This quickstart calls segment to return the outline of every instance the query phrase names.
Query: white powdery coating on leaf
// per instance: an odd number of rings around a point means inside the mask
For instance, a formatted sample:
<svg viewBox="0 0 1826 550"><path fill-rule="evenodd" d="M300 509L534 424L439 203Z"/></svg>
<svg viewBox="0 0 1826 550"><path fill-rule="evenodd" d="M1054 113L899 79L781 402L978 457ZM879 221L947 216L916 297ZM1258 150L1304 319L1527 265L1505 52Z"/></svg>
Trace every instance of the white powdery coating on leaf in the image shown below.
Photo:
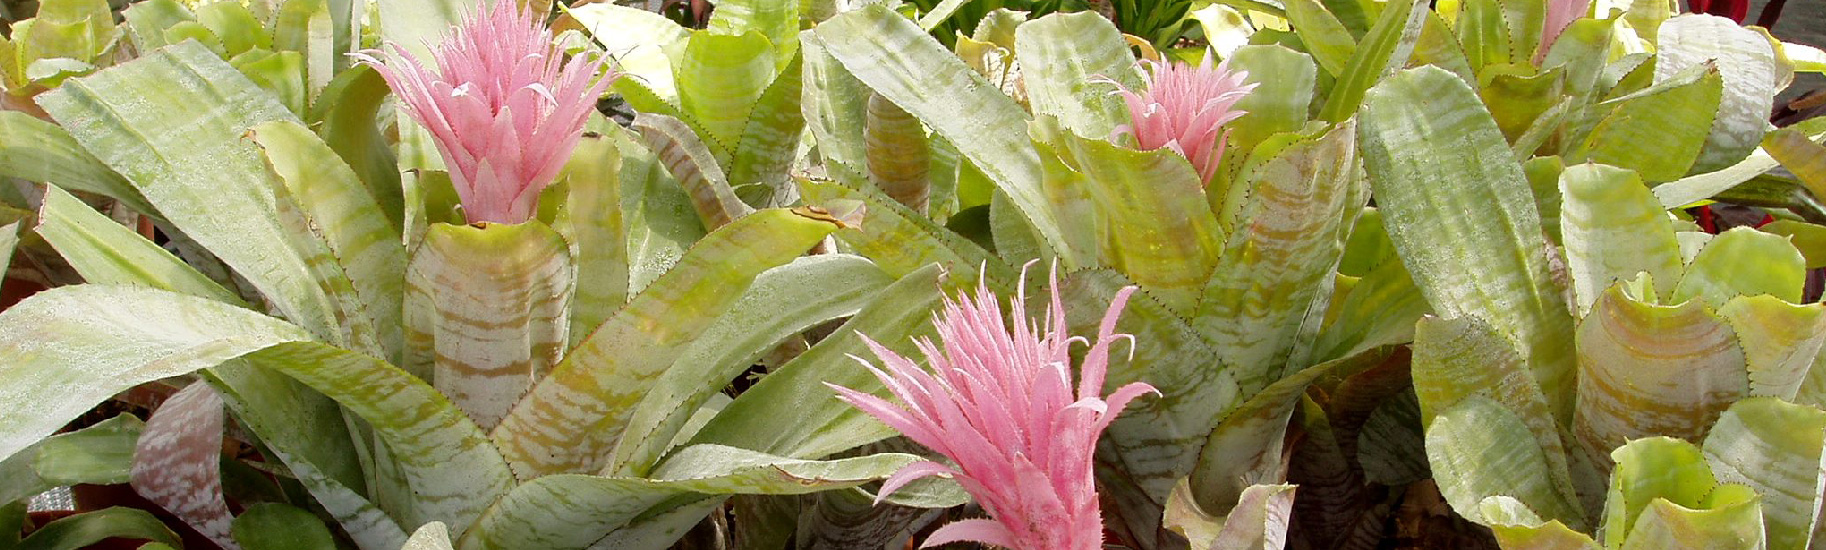
<svg viewBox="0 0 1826 550"><path fill-rule="evenodd" d="M220 466L224 418L222 397L206 383L197 382L181 390L163 403L148 420L136 447L131 473L131 486L143 497L179 517L198 531L226 549L240 550L229 533L233 519L225 503L221 487Z"/></svg>

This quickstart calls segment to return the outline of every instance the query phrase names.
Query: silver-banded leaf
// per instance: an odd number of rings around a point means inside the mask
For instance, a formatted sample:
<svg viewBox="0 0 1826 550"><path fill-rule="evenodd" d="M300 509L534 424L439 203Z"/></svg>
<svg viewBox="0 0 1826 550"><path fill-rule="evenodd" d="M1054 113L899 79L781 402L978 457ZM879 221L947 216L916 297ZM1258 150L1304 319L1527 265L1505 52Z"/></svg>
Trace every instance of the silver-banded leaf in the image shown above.
<svg viewBox="0 0 1826 550"><path fill-rule="evenodd" d="M1221 363L1235 367L1244 394L1250 394L1280 378L1287 370L1307 367L1331 296L1331 285L1350 231L1368 199L1369 185L1359 176L1355 122L1346 121L1320 137L1290 145L1252 172L1242 184L1253 186L1215 270L1206 284L1192 325L1215 345Z"/></svg>
<svg viewBox="0 0 1826 550"><path fill-rule="evenodd" d="M241 299L162 248L137 233L91 208L80 200L59 188L47 188L34 232L41 236L89 282L114 285L139 285L208 298L234 305L243 305Z"/></svg>
<svg viewBox="0 0 1826 550"><path fill-rule="evenodd" d="M873 5L826 20L810 34L856 78L926 123L938 134L951 143L1009 197L1042 237L1042 243L1066 256L1061 261L1069 268L1087 263L1065 252L1059 217L1048 206L1042 192L1039 157L1025 131L1028 117L1021 107L911 22L883 6Z"/></svg>
<svg viewBox="0 0 1826 550"><path fill-rule="evenodd" d="M872 263L859 257L844 255L809 256L761 273L743 296L674 361L632 415L607 471L616 475L645 475L678 438L689 438L687 420L700 421L695 411L737 376L788 337L826 321L855 313L893 281Z"/></svg>
<svg viewBox="0 0 1826 550"><path fill-rule="evenodd" d="M1604 290L1617 282L1634 280L1638 273L1648 273L1654 281L1678 281L1683 270L1677 241L1667 215L1635 172L1605 165L1584 164L1568 167L1558 179L1562 201L1560 215L1561 238L1580 315L1586 313Z"/></svg>
<svg viewBox="0 0 1826 550"><path fill-rule="evenodd" d="M331 80L339 64L350 63L336 49L336 36L340 31L346 43L347 28L338 28L332 14L332 2L324 0L284 0L271 18L273 42L275 51L291 51L301 55L306 102L314 101Z"/></svg>
<svg viewBox="0 0 1826 550"><path fill-rule="evenodd" d="M1779 84L1789 78L1785 68L1779 67L1773 46L1765 35L1745 28L1726 18L1703 14L1689 14L1671 18L1661 25L1656 37L1655 81L1661 82L1691 67L1712 61L1724 79L1723 95L1705 147L1694 166L1695 172L1709 172L1738 162L1755 149L1769 126L1768 119Z"/></svg>
<svg viewBox="0 0 1826 550"><path fill-rule="evenodd" d="M709 31L697 31L690 36L674 69L674 77L679 87L680 105L684 113L705 132L701 137L721 164L730 159L748 121L750 111L780 70L775 65L775 53L771 39L759 32L720 34Z"/></svg>
<svg viewBox="0 0 1826 550"><path fill-rule="evenodd" d="M433 223L414 252L406 273L407 341L405 369L427 379L485 430L492 429L538 379L557 364L567 346L568 315L573 273L568 244L557 232L535 220L519 224L450 225Z"/></svg>
<svg viewBox="0 0 1826 550"><path fill-rule="evenodd" d="M1705 440L1702 448L1715 477L1722 483L1738 483L1750 486L1761 496L1762 518L1770 548L1806 548L1816 527L1817 517L1826 487L1826 472L1822 472L1822 446L1826 441L1826 413L1816 408L1788 403L1775 398L1759 397L1736 402L1722 415Z"/></svg>
<svg viewBox="0 0 1826 550"><path fill-rule="evenodd" d="M625 548L666 548L675 543L713 512L721 507L726 499L720 496L700 498L661 512L650 511L590 545L587 550L619 550Z"/></svg>
<svg viewBox="0 0 1826 550"><path fill-rule="evenodd" d="M1568 422L1573 405L1573 356L1566 344L1572 337L1571 315L1551 274L1537 207L1520 165L1515 161L1496 124L1467 84L1442 69L1423 67L1393 75L1368 93L1359 126L1363 157L1387 231L1419 288L1440 317L1476 317L1516 344L1547 395L1550 408L1562 423ZM1452 141L1439 140L1442 135L1458 136Z"/></svg>
<svg viewBox="0 0 1826 550"><path fill-rule="evenodd" d="M400 550L455 550L449 536L449 529L443 522L433 521L425 524L414 531L410 537L406 539Z"/></svg>
<svg viewBox="0 0 1826 550"><path fill-rule="evenodd" d="M859 336L865 336L898 353L914 354L913 336L931 334L931 314L941 306L940 276L942 268L930 264L898 279L830 336L772 372L742 394L695 435L689 443L722 445L795 458L817 458L895 435L895 431L840 400L822 383L829 383L871 393L883 390L880 381L852 359L871 355ZM795 422L779 422L780 418L794 418Z"/></svg>
<svg viewBox="0 0 1826 550"><path fill-rule="evenodd" d="M372 357L314 342L294 342L276 345L240 357L247 364L280 372L330 397L368 422L378 439L384 443L411 490L409 509L390 511L402 525L419 525L436 519L462 530L512 486L513 478L505 460L490 447L486 434L432 387L407 372Z"/></svg>
<svg viewBox="0 0 1826 550"><path fill-rule="evenodd" d="M842 181L799 179L799 186L807 204L826 205L842 201L861 201L869 211L862 227L848 228L833 234L858 253L875 261L889 276L904 276L936 263L958 277L968 279L976 276L974 272L986 266L992 280L1013 280L1014 270L982 247L933 222L930 218L908 208L877 190Z"/></svg>
<svg viewBox="0 0 1826 550"><path fill-rule="evenodd" d="M1805 260L1785 237L1744 228L1735 228L1711 239L1693 260L1673 292L1673 300L1680 301L1698 298L1715 307L1739 295L1750 296L1768 294L1790 303L1799 303L1805 280Z"/></svg>
<svg viewBox="0 0 1826 550"><path fill-rule="evenodd" d="M586 133L567 164L563 177L568 195L565 210L566 223L560 227L571 247L570 254L575 266L574 298L570 303L567 348L587 335L623 305L629 292L629 268L628 232L622 200L622 157L613 139L599 134ZM611 125L605 120L594 117L592 125Z"/></svg>
<svg viewBox="0 0 1826 550"><path fill-rule="evenodd" d="M1349 63L1334 85L1318 118L1331 122L1340 122L1354 115L1364 102L1366 92L1380 80L1406 65L1422 33L1429 9L1420 1L1397 0L1389 4L1368 34L1362 37Z"/></svg>
<svg viewBox="0 0 1826 550"><path fill-rule="evenodd" d="M0 313L0 404L0 460L41 439L108 397L144 382L190 373L275 343L308 340L310 335L299 327L245 309L202 298L140 287L78 285L44 291Z"/></svg>
<svg viewBox="0 0 1826 550"><path fill-rule="evenodd" d="M633 128L639 131L646 146L662 160L667 170L683 185L705 226L714 230L754 211L737 197L718 161L689 125L680 120L663 114L641 113L636 118Z"/></svg>
<svg viewBox="0 0 1826 550"><path fill-rule="evenodd" d="M690 245L704 236L706 230L693 211L692 199L667 170L663 161L651 151L639 143L638 137L612 123L599 129L613 141L621 156L620 201L627 238L628 295L636 294L674 265Z"/></svg>
<svg viewBox="0 0 1826 550"><path fill-rule="evenodd" d="M1225 62L1230 70L1246 71L1254 77L1248 79L1258 87L1236 103L1235 108L1244 112L1243 116L1225 125L1230 128L1229 141L1240 151L1252 151L1258 145L1278 133L1299 131L1308 119L1317 84L1317 69L1311 56L1279 45L1250 45L1236 49Z"/></svg>
<svg viewBox="0 0 1826 550"><path fill-rule="evenodd" d="M1772 295L1735 297L1718 310L1718 315L1730 323L1744 351L1750 384L1750 395L1771 396L1793 402L1805 383L1812 365L1826 343L1826 307L1819 304L1790 304Z"/></svg>
<svg viewBox="0 0 1826 550"><path fill-rule="evenodd" d="M1578 378L1578 414L1573 426L1576 439L1588 456L1598 461L1629 440L1649 436L1669 436L1698 440L1730 403L1748 394L1749 386L1744 353L1731 326L1698 300L1675 306L1654 305L1633 299L1620 284L1605 291L1580 325L1577 340L1580 371Z"/></svg>
<svg viewBox="0 0 1826 550"><path fill-rule="evenodd" d="M1549 518L1583 524L1583 516L1576 499L1557 488L1546 454L1521 418L1502 405L1483 396L1468 396L1435 417L1426 431L1426 446L1429 463L1441 493L1456 512L1475 522L1486 523L1480 503L1492 496L1510 496Z"/></svg>
<svg viewBox="0 0 1826 550"><path fill-rule="evenodd" d="M797 152L805 125L805 119L800 103L803 99L802 80L802 58L794 54L755 102L733 151L728 174L731 183L741 188L754 189L752 193L750 201L765 206L784 206L795 202L788 186L789 170L798 157Z"/></svg>
<svg viewBox="0 0 1826 550"><path fill-rule="evenodd" d="M760 272L792 260L833 231L841 224L787 210L769 209L746 216L704 237L674 268L643 291L581 343L522 399L490 436L523 480L547 474L599 471L622 436L628 417L672 359L715 321L714 312L725 311Z"/></svg>
<svg viewBox="0 0 1826 550"><path fill-rule="evenodd" d="M829 461L800 460L718 445L694 445L673 455L647 478L558 475L542 477L516 487L485 515L475 527L458 541L461 548L550 548L556 550L586 547L650 509L665 502L694 494L798 494L855 486L884 477L921 457L902 454L879 454Z"/></svg>
<svg viewBox="0 0 1826 550"><path fill-rule="evenodd" d="M869 94L864 127L868 180L897 202L918 213L926 213L930 198L931 145L923 127L917 119L879 94Z"/></svg>
<svg viewBox="0 0 1826 550"><path fill-rule="evenodd" d="M40 103L86 148L132 181L161 214L260 289L286 317L326 340L340 333L333 302L324 293L311 267L293 250L277 212L272 190L277 184L261 163L256 147L241 136L258 122L297 119L271 97L199 44L182 44L151 52L134 61L67 83L40 97Z"/></svg>
<svg viewBox="0 0 1826 550"><path fill-rule="evenodd" d="M858 174L866 173L866 141L855 129L865 127L867 103L874 94L843 67L809 31L804 31L801 37L803 61L803 87L801 105L807 125L817 144L818 153L829 169L833 164Z"/></svg>
<svg viewBox="0 0 1826 550"><path fill-rule="evenodd" d="M118 200L142 214L157 215L156 211L125 178L108 167L77 143L64 128L19 111L0 112L0 146L0 174L30 181L47 183L67 189L100 194Z"/></svg>
<svg viewBox="0 0 1826 550"><path fill-rule="evenodd" d="M1706 64L1675 74L1644 90L1598 104L1597 109L1609 109L1608 114L1596 122L1581 144L1571 152L1573 158L1635 170L1648 182L1666 182L1685 176L1699 159L1725 89L1719 68Z"/></svg>
<svg viewBox="0 0 1826 550"><path fill-rule="evenodd" d="M168 511L214 542L229 550L240 550L230 533L233 518L222 493L221 459L224 424L223 402L219 394L207 383L194 383L177 392L155 409L136 446L132 471L131 485L136 493Z"/></svg>
<svg viewBox="0 0 1826 550"><path fill-rule="evenodd" d="M689 36L689 31L661 15L647 10L610 3L597 2L564 8L563 13L570 18L603 48L604 52L614 56L620 70L636 79L663 100L677 104L678 94L666 48L673 43ZM554 28L561 30L565 27L562 17Z"/></svg>
<svg viewBox="0 0 1826 550"><path fill-rule="evenodd" d="M1638 519L1651 503L1658 501L1690 509L1701 507L1706 498L1718 485L1698 447L1685 441L1668 437L1649 437L1632 441L1608 454L1616 464L1605 501L1604 523L1601 533L1606 548L1619 549L1631 533Z"/></svg>
<svg viewBox="0 0 1826 550"><path fill-rule="evenodd" d="M1133 67L1135 62L1121 33L1110 20L1089 12L1051 14L1016 27L1015 52L1032 111L1056 117L1064 126L1079 135L1105 139L1117 126L1128 124L1130 117L1125 105L1115 94L1117 84L1134 90L1142 83Z"/></svg>

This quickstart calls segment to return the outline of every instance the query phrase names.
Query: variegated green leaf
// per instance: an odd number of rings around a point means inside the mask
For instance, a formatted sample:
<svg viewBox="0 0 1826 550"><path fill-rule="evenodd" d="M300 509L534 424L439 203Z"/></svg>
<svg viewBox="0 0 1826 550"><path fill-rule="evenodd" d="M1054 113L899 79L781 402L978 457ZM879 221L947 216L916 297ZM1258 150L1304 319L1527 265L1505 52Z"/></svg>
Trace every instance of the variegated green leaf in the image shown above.
<svg viewBox="0 0 1826 550"><path fill-rule="evenodd" d="M725 0L716 5L716 10L712 12L707 28L716 33L738 35L750 32L756 32L767 38L775 51L774 60L783 68L795 54L798 46L797 37L800 30L801 8L800 3L769 0Z"/></svg>
<svg viewBox="0 0 1826 550"><path fill-rule="evenodd" d="M1307 367L1331 296L1331 284L1351 228L1369 196L1368 184L1360 178L1356 147L1356 124L1347 121L1319 137L1291 145L1246 175L1243 184L1253 186L1234 232L1226 243L1218 267L1204 287L1193 326L1214 344L1222 364L1233 366L1244 394L1251 394L1282 376L1287 370Z"/></svg>
<svg viewBox="0 0 1826 550"><path fill-rule="evenodd" d="M102 214L63 190L47 188L39 214L39 225L33 230L48 242L89 282L116 285L139 285L209 298L229 304L242 305L240 298L209 279L164 249Z"/></svg>
<svg viewBox="0 0 1826 550"><path fill-rule="evenodd" d="M1769 295L1733 297L1717 313L1731 325L1744 351L1750 384L1750 395L1773 396L1793 402L1804 383L1810 368L1826 343L1826 307L1819 304L1792 304Z"/></svg>
<svg viewBox="0 0 1826 550"><path fill-rule="evenodd" d="M612 138L596 133L586 133L565 168L563 177L567 194L564 213L565 222L558 226L571 246L570 255L575 266L574 291L575 297L570 303L567 347L579 341L622 306L629 292L628 234L621 190L622 161L621 154ZM590 124L601 127L613 125L605 119L595 118Z"/></svg>
<svg viewBox="0 0 1826 550"><path fill-rule="evenodd" d="M851 74L808 30L802 33L803 76L802 106L808 127L816 142L819 155L829 171L834 164L857 174L867 173L866 142L862 133L856 132L855 128L865 128L867 106L874 94Z"/></svg>
<svg viewBox="0 0 1826 550"><path fill-rule="evenodd" d="M613 142L621 157L619 195L627 241L628 295L636 294L674 265L692 243L703 237L706 231L693 210L691 198L667 170L663 161L651 151L639 143L639 138L617 125L610 124L598 129Z"/></svg>
<svg viewBox="0 0 1826 550"><path fill-rule="evenodd" d="M200 45L183 44L149 53L139 59L81 79L74 79L39 100L82 145L128 178L165 217L248 280L288 318L326 340L340 333L333 302L325 295L311 266L293 248L278 215L272 189L278 185L261 164L255 145L241 136L259 122L296 119L282 106Z"/></svg>
<svg viewBox="0 0 1826 550"><path fill-rule="evenodd" d="M1648 273L1654 281L1667 282L1679 280L1683 267L1672 227L1665 212L1634 172L1605 165L1585 164L1568 167L1559 177L1559 187L1563 202L1560 209L1560 225L1564 252L1580 314L1587 312L1603 291L1618 282L1634 280L1639 273Z"/></svg>
<svg viewBox="0 0 1826 550"><path fill-rule="evenodd" d="M1691 14L1675 17L1662 24L1656 37L1655 81L1665 81L1690 68L1710 61L1718 70L1723 80L1723 95L1704 150L1700 154L1694 168L1695 172L1708 172L1729 166L1745 158L1758 144L1769 126L1767 122L1779 84L1788 79L1787 69L1779 66L1774 49L1766 35L1740 26L1732 20L1705 14Z"/></svg>
<svg viewBox="0 0 1826 550"><path fill-rule="evenodd" d="M547 474L599 471L622 436L627 419L676 354L683 350L716 320L713 312L725 311L760 272L792 260L837 228L839 224L787 210L770 209L756 212L706 236L675 266L583 341L521 400L491 435L523 480Z"/></svg>
<svg viewBox="0 0 1826 550"><path fill-rule="evenodd" d="M455 550L449 536L449 528L442 522L433 521L425 524L413 532L410 538L406 539L400 550Z"/></svg>
<svg viewBox="0 0 1826 550"><path fill-rule="evenodd" d="M314 102L333 77L338 64L348 64L336 47L336 36L339 30L332 15L332 3L327 0L282 0L271 20L273 43L275 51L292 51L302 55L306 102Z"/></svg>
<svg viewBox="0 0 1826 550"><path fill-rule="evenodd" d="M730 182L740 188L752 189L749 201L764 206L785 206L794 202L789 185L789 169L797 158L796 154L805 125L801 102L803 98L801 57L794 55L753 104L742 133L735 145L729 171Z"/></svg>
<svg viewBox="0 0 1826 550"><path fill-rule="evenodd" d="M879 94L869 94L864 131L865 136L868 180L889 197L917 213L925 213L929 204L930 192L931 145L923 127L917 119Z"/></svg>
<svg viewBox="0 0 1826 550"><path fill-rule="evenodd" d="M1791 404L1775 398L1759 397L1737 402L1722 415L1705 440L1702 448L1715 477L1722 483L1740 483L1752 487L1761 496L1763 522L1770 548L1806 548L1815 529L1826 479L1822 471L1822 446L1826 437L1826 413L1812 407Z"/></svg>
<svg viewBox="0 0 1826 550"><path fill-rule="evenodd" d="M1484 67L1495 64L1505 64L1510 62L1512 48L1508 26L1504 19L1504 8L1507 3L1500 0L1467 0L1462 3L1456 21L1456 29L1459 40L1464 46L1466 57L1475 67Z"/></svg>
<svg viewBox="0 0 1826 550"><path fill-rule="evenodd" d="M1121 33L1110 20L1089 12L1051 14L1016 27L1015 53L1032 111L1056 117L1062 125L1077 134L1101 139L1110 135L1117 126L1129 124L1129 113L1121 100L1114 95L1118 85L1137 90L1143 83L1133 68L1135 61Z"/></svg>
<svg viewBox="0 0 1826 550"><path fill-rule="evenodd" d="M846 229L833 234L857 252L877 263L890 276L902 276L936 263L961 278L970 279L976 276L974 272L986 265L992 280L1013 280L1014 270L980 246L935 223L931 219L900 204L878 190L840 181L800 179L799 186L806 202L813 205L826 205L841 201L861 201L868 209L867 218L860 227Z"/></svg>
<svg viewBox="0 0 1826 550"><path fill-rule="evenodd" d="M1765 523L1760 498L1746 487L1732 485L1719 485L1699 509L1691 509L1663 500L1652 501L1640 517L1622 546L1622 550L1707 550L1721 548L1761 549L1766 547Z"/></svg>
<svg viewBox="0 0 1826 550"><path fill-rule="evenodd" d="M727 165L747 124L751 110L778 73L773 46L769 38L759 32L720 34L709 31L697 31L689 38L674 69L674 76L679 87L680 105L684 113L705 131L701 137L715 154L719 163Z"/></svg>
<svg viewBox="0 0 1826 550"><path fill-rule="evenodd" d="M77 143L64 128L22 112L0 112L0 141L0 174L31 181L48 183L67 189L99 194L113 198L142 213L156 215L156 211L124 177L110 169Z"/></svg>
<svg viewBox="0 0 1826 550"><path fill-rule="evenodd" d="M1439 413L1426 430L1426 448L1430 466L1441 493L1456 512L1475 522L1488 523L1479 504L1491 496L1510 496L1547 517L1580 525L1584 517L1575 498L1554 483L1553 466L1525 423L1519 416L1502 405L1485 397L1473 395L1464 398Z"/></svg>
<svg viewBox="0 0 1826 550"><path fill-rule="evenodd" d="M1577 340L1580 371L1578 378L1578 412L1574 427L1575 439L1588 455L1597 461L1631 439L1654 435L1698 440L1730 403L1748 394L1749 382L1745 369L1745 355L1731 327L1700 301L1689 301L1677 306L1654 305L1633 299L1620 284L1605 291L1580 325Z"/></svg>
<svg viewBox="0 0 1826 550"><path fill-rule="evenodd" d="M1380 80L1406 65L1419 39L1429 10L1421 1L1396 0L1385 8L1374 26L1361 40L1344 72L1339 75L1318 118L1331 122L1340 122L1354 115L1364 102L1366 92Z"/></svg>
<svg viewBox="0 0 1826 550"><path fill-rule="evenodd" d="M1317 69L1311 56L1276 45L1255 45L1237 48L1226 61L1228 69L1250 72L1249 81L1258 85L1255 90L1237 102L1235 107L1246 114L1226 125L1230 130L1229 143L1241 151L1250 151L1274 134L1299 131L1308 119L1317 84Z"/></svg>
<svg viewBox="0 0 1826 550"><path fill-rule="evenodd" d="M826 20L810 34L856 78L924 122L952 144L1010 198L1041 236L1042 243L1066 256L1060 259L1068 268L1085 264L1085 260L1066 253L1058 215L1048 206L1042 192L1040 160L1025 130L1028 117L1021 107L909 21L885 7L873 5Z"/></svg>
<svg viewBox="0 0 1826 550"><path fill-rule="evenodd" d="M1342 302L1330 305L1327 310L1327 325L1314 344L1310 361L1319 362L1334 360L1363 349L1409 342L1413 339L1415 321L1433 312L1425 296L1416 286L1406 267L1399 259L1392 258L1376 267L1352 286Z"/></svg>
<svg viewBox="0 0 1826 550"><path fill-rule="evenodd" d="M406 274L406 369L428 380L485 430L492 429L539 378L556 365L567 347L568 315L573 273L568 244L557 232L535 220L519 224L432 225L413 255Z"/></svg>
<svg viewBox="0 0 1826 550"><path fill-rule="evenodd" d="M325 143L355 171L393 228L401 227L404 208L400 169L394 151L380 131L378 112L390 91L384 79L371 66L359 65L340 72L322 92L313 107L309 121L322 124L314 128Z"/></svg>
<svg viewBox="0 0 1826 550"><path fill-rule="evenodd" d="M381 38L421 60L430 60L433 47L441 42L454 26L474 8L472 4L458 0L385 0L377 2Z"/></svg>
<svg viewBox="0 0 1826 550"><path fill-rule="evenodd" d="M1608 454L1616 464L1605 503L1604 524L1601 534L1606 548L1614 549L1621 548L1632 533L1639 518L1655 501L1690 509L1700 508L1708 495L1716 489L1717 483L1698 447L1685 441L1668 437L1650 437L1631 441Z"/></svg>
<svg viewBox="0 0 1826 550"><path fill-rule="evenodd" d="M594 2L565 8L563 12L594 39L606 53L615 56L619 69L636 80L663 101L677 104L678 96L671 62L665 49L675 42L690 36L689 31L661 15L650 11L608 2ZM564 29L561 19L556 28Z"/></svg>
<svg viewBox="0 0 1826 550"><path fill-rule="evenodd" d="M633 128L639 131L646 146L662 160L666 168L686 190L705 227L714 230L750 213L753 209L738 198L718 161L693 129L678 119L660 114L640 113L636 118Z"/></svg>
<svg viewBox="0 0 1826 550"><path fill-rule="evenodd" d="M1689 176L1654 188L1657 198L1664 207L1671 209L1685 206L1710 197L1734 187L1781 165L1766 149L1756 149L1741 161L1716 171ZM1826 116L1795 124L1786 130L1804 135L1808 140L1816 141L1826 136Z"/></svg>
<svg viewBox="0 0 1826 550"><path fill-rule="evenodd" d="M1288 0L1283 3L1286 9L1287 18L1313 58L1327 73L1335 77L1344 74L1358 45L1353 34L1347 31L1339 19L1318 0ZM1282 79L1278 76L1270 81Z"/></svg>
<svg viewBox="0 0 1826 550"><path fill-rule="evenodd" d="M1635 93L1599 104L1596 108L1609 111L1571 153L1572 158L1607 164L1637 171L1644 180L1657 183L1674 180L1686 175L1700 155L1724 90L1719 70L1711 66L1696 66L1687 71L1674 74L1653 86Z"/></svg>
<svg viewBox="0 0 1826 550"><path fill-rule="evenodd" d="M606 471L615 475L646 475L678 437L691 438L686 422L697 408L786 338L831 319L854 314L893 280L865 258L843 255L809 256L761 273L746 293L665 371L631 417Z"/></svg>
<svg viewBox="0 0 1826 550"><path fill-rule="evenodd" d="M1363 158L1389 234L1416 283L1440 317L1475 317L1515 343L1548 397L1550 408L1563 424L1571 417L1574 362L1569 346L1573 324L1560 290L1548 271L1548 259L1536 205L1524 175L1495 124L1467 84L1442 69L1424 67L1396 74L1369 92L1359 124ZM1451 141L1438 140L1441 135L1459 136Z"/></svg>
<svg viewBox="0 0 1826 550"><path fill-rule="evenodd" d="M1716 307L1736 296L1768 294L1790 303L1799 303L1805 280L1805 260L1785 237L1744 228L1734 228L1710 240L1688 266L1687 272L1673 291L1673 300L1680 301L1699 298Z"/></svg>
<svg viewBox="0 0 1826 550"><path fill-rule="evenodd" d="M136 452L135 447L146 428L146 424L127 412L114 417L87 427L49 437L9 460L21 462L30 471L6 472L10 475L21 475L43 484L33 488L47 490L53 486L69 486L79 484L109 485L129 482ZM23 495L7 492L8 501L38 493L34 491Z"/></svg>
<svg viewBox="0 0 1826 550"><path fill-rule="evenodd" d="M1523 504L1512 497L1504 496L1495 496L1484 499L1479 505L1484 520L1501 547L1508 550L1600 550L1600 546L1588 535L1574 530L1557 520L1543 521Z"/></svg>

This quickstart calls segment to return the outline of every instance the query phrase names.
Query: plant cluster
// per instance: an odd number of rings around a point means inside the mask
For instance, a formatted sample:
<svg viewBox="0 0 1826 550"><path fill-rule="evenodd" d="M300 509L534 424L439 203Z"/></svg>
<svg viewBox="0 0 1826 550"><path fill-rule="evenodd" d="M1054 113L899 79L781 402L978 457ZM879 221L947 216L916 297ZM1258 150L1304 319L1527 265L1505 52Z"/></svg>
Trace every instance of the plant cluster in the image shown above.
<svg viewBox="0 0 1826 550"><path fill-rule="evenodd" d="M728 0L671 4L670 16L609 2L433 0L46 0L0 39L0 258L9 297L0 317L0 548L82 548L111 537L144 548L373 549L899 548L967 541L1018 549L1450 548L1826 548L1826 312L1817 271L1826 266L1826 118L1775 128L1776 96L1802 72L1826 72L1826 53L1663 0L909 0ZM133 498L82 501L61 519L27 511L34 494L62 486L112 487Z"/></svg>

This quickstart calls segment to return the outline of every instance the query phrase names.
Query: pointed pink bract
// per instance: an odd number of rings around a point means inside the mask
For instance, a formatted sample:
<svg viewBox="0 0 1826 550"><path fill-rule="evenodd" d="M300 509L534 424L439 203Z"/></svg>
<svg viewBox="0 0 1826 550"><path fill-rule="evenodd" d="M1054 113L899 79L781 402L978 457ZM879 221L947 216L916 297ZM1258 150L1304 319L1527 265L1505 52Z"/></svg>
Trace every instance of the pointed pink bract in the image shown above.
<svg viewBox="0 0 1826 550"><path fill-rule="evenodd" d="M399 97L408 114L432 133L469 222L521 223L533 216L539 193L556 178L581 136L581 129L607 85L618 76L614 71L597 78L605 58L573 58L567 63L543 24L511 0L495 0L492 8L483 8L467 17L434 51L435 72L393 43L388 61L381 61L381 51L370 50L352 55L359 61L374 67Z"/></svg>
<svg viewBox="0 0 1826 550"><path fill-rule="evenodd" d="M1141 63L1148 68L1148 85L1146 91L1138 92L1119 86L1117 93L1123 97L1131 117L1131 124L1120 126L1115 131L1116 136L1132 133L1140 150L1152 150L1166 147L1179 153L1191 162L1203 182L1208 183L1216 172L1221 160L1228 132L1222 126L1246 114L1233 106L1253 90L1258 84L1246 84L1247 71L1228 71L1227 62L1212 68L1209 56L1203 62L1197 66L1179 62L1163 63L1145 60Z"/></svg>
<svg viewBox="0 0 1826 550"><path fill-rule="evenodd" d="M864 341L881 360L882 370L858 357L904 405L831 384L842 399L956 463L955 467L928 461L910 464L889 478L880 493L885 496L915 479L937 475L953 477L994 519L962 521L945 526L924 543L928 546L965 539L1022 550L1093 550L1101 548L1103 528L1093 476L1093 455L1097 438L1130 400L1155 388L1140 382L1124 385L1105 402L1101 393L1112 342L1129 336L1113 333L1115 322L1134 286L1120 291L1105 314L1096 341L1087 354L1076 391L1071 380L1070 344L1085 341L1068 335L1055 270L1050 305L1041 322L1027 318L1024 287L1012 304L1012 327L1005 321L996 296L982 284L974 297L961 294L955 302L947 298L942 314L934 317L940 343L924 339L915 341L932 369L928 370L865 337Z"/></svg>

